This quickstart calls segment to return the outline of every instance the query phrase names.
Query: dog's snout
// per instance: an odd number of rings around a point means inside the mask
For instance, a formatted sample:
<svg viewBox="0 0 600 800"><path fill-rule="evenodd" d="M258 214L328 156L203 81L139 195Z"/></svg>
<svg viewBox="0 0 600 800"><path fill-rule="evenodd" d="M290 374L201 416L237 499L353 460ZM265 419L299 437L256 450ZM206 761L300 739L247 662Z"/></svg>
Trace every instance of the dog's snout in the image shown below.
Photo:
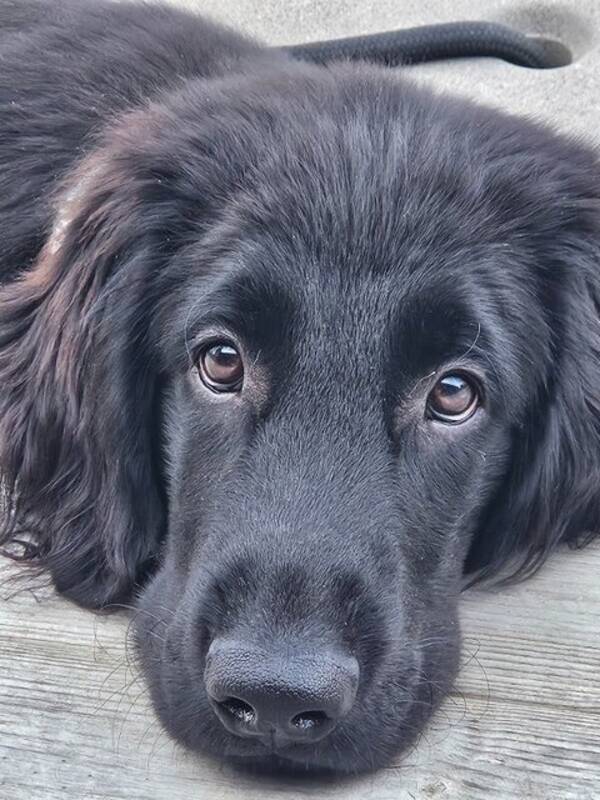
<svg viewBox="0 0 600 800"><path fill-rule="evenodd" d="M206 689L215 713L225 728L237 736L262 738L276 747L295 742L312 742L324 738L351 709L355 698L358 682L359 670L357 661L352 657L329 651L319 654L294 654L290 648L282 649L282 654L266 652L234 641L216 639L209 649L205 672Z"/></svg>

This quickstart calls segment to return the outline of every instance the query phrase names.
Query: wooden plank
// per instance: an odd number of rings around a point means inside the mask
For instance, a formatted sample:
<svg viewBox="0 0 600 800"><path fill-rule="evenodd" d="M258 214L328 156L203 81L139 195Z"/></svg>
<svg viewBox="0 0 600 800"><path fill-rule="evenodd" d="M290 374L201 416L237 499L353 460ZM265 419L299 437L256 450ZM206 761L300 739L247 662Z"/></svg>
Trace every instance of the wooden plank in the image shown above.
<svg viewBox="0 0 600 800"><path fill-rule="evenodd" d="M143 800L202 798L212 800L286 798L359 798L363 800L509 800L598 800L600 793L600 545L578 553L561 552L534 579L501 591L470 591L463 596L464 662L456 689L422 737L418 746L395 765L372 776L328 783L258 779L183 752L164 735L153 716L147 698L125 646L128 623L126 615L103 617L82 611L45 591L45 600L27 591L0 601L0 799L5 800ZM10 592L6 580L2 582L3 594ZM5 567L4 578L13 570Z"/></svg>

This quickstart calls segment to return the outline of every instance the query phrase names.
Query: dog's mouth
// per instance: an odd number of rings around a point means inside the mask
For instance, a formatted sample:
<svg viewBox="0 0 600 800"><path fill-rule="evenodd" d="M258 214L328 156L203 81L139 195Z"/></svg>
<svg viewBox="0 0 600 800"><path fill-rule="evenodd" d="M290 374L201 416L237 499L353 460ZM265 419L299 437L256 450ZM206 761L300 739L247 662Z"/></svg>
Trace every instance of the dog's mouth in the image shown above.
<svg viewBox="0 0 600 800"><path fill-rule="evenodd" d="M329 761L327 754L328 748L321 746L320 750L306 745L291 744L281 744L265 742L247 742L239 741L231 744L223 754L229 763L241 769L258 772L295 773L299 772L316 774L335 771L335 767Z"/></svg>

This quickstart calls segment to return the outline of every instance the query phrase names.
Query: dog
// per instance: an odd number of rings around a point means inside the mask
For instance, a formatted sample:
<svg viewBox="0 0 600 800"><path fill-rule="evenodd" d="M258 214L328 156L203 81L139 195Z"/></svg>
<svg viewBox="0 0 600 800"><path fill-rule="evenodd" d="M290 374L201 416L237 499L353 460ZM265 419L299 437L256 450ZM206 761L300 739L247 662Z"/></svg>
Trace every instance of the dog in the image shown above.
<svg viewBox="0 0 600 800"><path fill-rule="evenodd" d="M0 461L7 503L1 537L4 552L50 575L58 592L85 607L107 609L135 601L137 652L157 714L168 733L188 748L246 764L357 773L382 767L413 742L455 679L460 649L457 602L466 582L529 576L559 544L584 545L598 531L600 519L600 171L597 152L583 143L534 123L414 86L401 72L366 64L339 63L324 67L300 62L184 11L157 5L1 0L0 5L0 279Z"/></svg>

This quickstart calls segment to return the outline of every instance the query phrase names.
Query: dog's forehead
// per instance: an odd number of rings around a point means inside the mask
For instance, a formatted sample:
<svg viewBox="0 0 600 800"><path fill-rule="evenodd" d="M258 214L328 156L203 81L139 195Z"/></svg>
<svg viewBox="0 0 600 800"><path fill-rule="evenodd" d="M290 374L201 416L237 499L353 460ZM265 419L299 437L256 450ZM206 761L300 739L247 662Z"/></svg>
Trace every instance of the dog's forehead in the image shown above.
<svg viewBox="0 0 600 800"><path fill-rule="evenodd" d="M381 255L378 241L373 247L374 255L368 242L354 252L341 243L337 251L330 235L326 244L314 243L315 247L286 249L279 240L274 242L272 230L259 244L244 247L245 253L234 265L220 274L218 290L203 296L201 303L205 320L218 319L251 347L266 354L278 351L288 369L287 355L292 351L303 356L305 372L311 365L318 372L327 363L380 365L385 355L399 343L403 362L412 354L431 348L442 358L445 350L457 344L465 350L476 334L478 322L470 301L477 288L470 279L465 264L463 279L457 282L450 254L446 265L443 256L417 259L397 253L385 266L378 259Z"/></svg>
<svg viewBox="0 0 600 800"><path fill-rule="evenodd" d="M503 342L524 341L523 321L510 308L532 307L536 300L536 283L530 277L533 257L559 217L554 205L546 202L535 242L529 220L535 188L534 178L542 174L533 151L507 120L500 121L510 135L500 137L493 119L484 115L471 124L456 111L428 100L397 103L391 115L364 92L360 107L351 104L303 113L273 116L268 131L256 117L257 137L243 140L232 126L228 130L236 192L226 195L217 233L212 227L197 246L202 268L223 272L222 258L207 266L212 254L231 256L235 265L220 282L232 280L230 302L237 309L235 316L256 319L269 342L310 342L314 352L336 348L360 359L372 356L395 330L413 352L435 340L433 360L439 363L450 348L451 331L457 330L455 352L467 352L476 336L482 346L491 316ZM511 147L520 155L516 162L505 157Z"/></svg>
<svg viewBox="0 0 600 800"><path fill-rule="evenodd" d="M261 183L239 202L221 233L211 233L211 251L226 255L209 265L217 289L206 292L206 281L199 284L199 317L214 327L215 318L265 352L271 348L301 349L307 355L327 352L350 360L379 362L381 352L389 348L389 340L395 336L415 350L416 339L421 346L441 336L450 341L454 335L465 350L479 326L466 300L478 291L478 277L493 260L498 243L492 234L479 241L457 222L459 211L466 214L457 186L450 189L456 209L447 201L443 176L439 190L435 192L436 175L417 176L415 181L397 174L385 174L378 162L357 155L348 180L341 180L338 173L349 165L333 164L323 171L319 193L292 191L284 176L272 192L272 183ZM195 312L186 313L186 323L193 319Z"/></svg>

